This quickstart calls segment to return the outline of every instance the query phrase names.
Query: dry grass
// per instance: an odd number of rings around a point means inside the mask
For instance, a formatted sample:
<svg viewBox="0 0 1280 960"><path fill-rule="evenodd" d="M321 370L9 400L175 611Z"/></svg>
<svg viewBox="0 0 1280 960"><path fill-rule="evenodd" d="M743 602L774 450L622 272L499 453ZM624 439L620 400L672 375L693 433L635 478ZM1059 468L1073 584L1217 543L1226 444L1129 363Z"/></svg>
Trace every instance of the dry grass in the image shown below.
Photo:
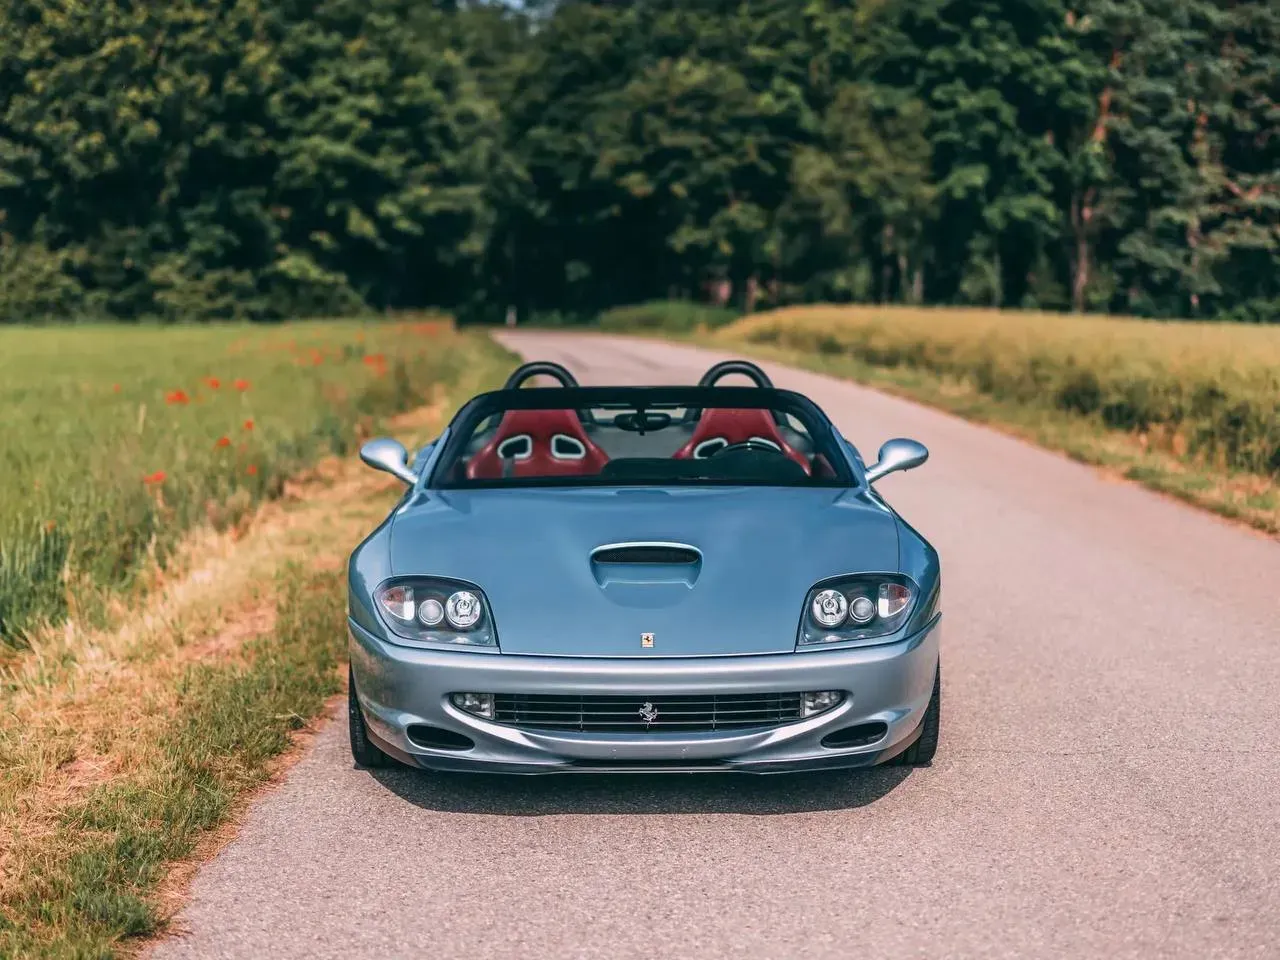
<svg viewBox="0 0 1280 960"><path fill-rule="evenodd" d="M1272 532L1280 532L1280 328L967 310L854 307L809 307L775 311L746 318L704 337L712 342L857 380L985 422L1196 504Z"/></svg>
<svg viewBox="0 0 1280 960"><path fill-rule="evenodd" d="M400 491L399 483L348 458L328 458L284 485L280 498L262 506L248 522L225 528L202 527L184 539L164 570L152 568L144 596L118 600L104 622L76 620L34 631L27 650L10 653L0 678L0 956L105 956L137 937L153 933L173 910L182 875L164 885L173 862L216 850L218 832L242 798L276 769L279 757L343 683L343 570L347 551L381 519ZM478 345L474 367L429 406L392 422L394 432L405 439L428 440L452 406L507 371L508 357L491 346Z"/></svg>

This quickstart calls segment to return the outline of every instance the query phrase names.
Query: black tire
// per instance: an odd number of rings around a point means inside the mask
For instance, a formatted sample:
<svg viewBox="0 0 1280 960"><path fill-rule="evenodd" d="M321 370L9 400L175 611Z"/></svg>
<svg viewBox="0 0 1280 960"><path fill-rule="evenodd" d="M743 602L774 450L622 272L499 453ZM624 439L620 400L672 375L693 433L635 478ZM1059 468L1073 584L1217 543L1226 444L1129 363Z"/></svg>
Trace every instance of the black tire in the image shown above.
<svg viewBox="0 0 1280 960"><path fill-rule="evenodd" d="M896 765L907 766L928 766L934 758L938 746L940 723L940 662L935 677L932 696L923 719L919 738L892 762Z"/></svg>
<svg viewBox="0 0 1280 960"><path fill-rule="evenodd" d="M369 769L384 768L390 766L394 760L373 744L369 738L365 721L357 699L353 670L349 667L348 697L350 742L352 756L358 767Z"/></svg>

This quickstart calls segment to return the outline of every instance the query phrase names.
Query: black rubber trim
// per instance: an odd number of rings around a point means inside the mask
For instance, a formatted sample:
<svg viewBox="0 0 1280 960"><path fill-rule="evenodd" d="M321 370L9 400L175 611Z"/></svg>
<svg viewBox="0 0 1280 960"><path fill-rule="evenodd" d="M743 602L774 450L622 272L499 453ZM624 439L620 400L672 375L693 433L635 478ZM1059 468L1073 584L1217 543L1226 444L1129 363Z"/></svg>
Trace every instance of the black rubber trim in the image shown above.
<svg viewBox="0 0 1280 960"><path fill-rule="evenodd" d="M773 388L773 383L766 373L756 363L742 359L731 359L716 363L706 371L697 384L701 387L713 386L720 378L737 373L742 374L753 380L757 387L769 389Z"/></svg>
<svg viewBox="0 0 1280 960"><path fill-rule="evenodd" d="M550 376L559 381L563 387L578 387L579 383L574 375L563 365L549 361L533 361L519 366L509 376L504 384L503 389L517 389L526 381L540 375Z"/></svg>

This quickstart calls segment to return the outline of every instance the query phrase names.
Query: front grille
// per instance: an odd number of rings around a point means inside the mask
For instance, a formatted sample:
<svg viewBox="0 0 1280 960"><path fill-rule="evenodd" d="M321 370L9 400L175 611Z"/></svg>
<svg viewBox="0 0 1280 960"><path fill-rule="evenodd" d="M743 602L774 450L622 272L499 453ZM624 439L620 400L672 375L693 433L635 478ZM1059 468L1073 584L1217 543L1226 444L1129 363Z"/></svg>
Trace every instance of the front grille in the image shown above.
<svg viewBox="0 0 1280 960"><path fill-rule="evenodd" d="M497 694L495 698L495 721L533 730L601 732L691 732L767 728L801 719L802 694L797 692L700 696L632 697Z"/></svg>

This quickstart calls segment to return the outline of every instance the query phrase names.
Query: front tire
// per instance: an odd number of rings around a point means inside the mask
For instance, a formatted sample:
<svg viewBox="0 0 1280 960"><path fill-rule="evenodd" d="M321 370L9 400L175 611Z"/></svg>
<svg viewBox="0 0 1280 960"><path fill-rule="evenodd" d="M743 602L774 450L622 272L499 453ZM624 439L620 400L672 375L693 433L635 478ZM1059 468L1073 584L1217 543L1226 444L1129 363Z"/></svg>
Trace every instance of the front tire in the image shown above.
<svg viewBox="0 0 1280 960"><path fill-rule="evenodd" d="M358 767L369 769L385 768L391 765L392 758L375 746L369 738L366 724L357 697L353 671L349 665L348 704L350 742L353 759Z"/></svg>
<svg viewBox="0 0 1280 960"><path fill-rule="evenodd" d="M930 766L937 750L940 726L940 662L935 675L935 681L931 698L922 721L920 735L917 740L893 761L896 765L907 766Z"/></svg>

